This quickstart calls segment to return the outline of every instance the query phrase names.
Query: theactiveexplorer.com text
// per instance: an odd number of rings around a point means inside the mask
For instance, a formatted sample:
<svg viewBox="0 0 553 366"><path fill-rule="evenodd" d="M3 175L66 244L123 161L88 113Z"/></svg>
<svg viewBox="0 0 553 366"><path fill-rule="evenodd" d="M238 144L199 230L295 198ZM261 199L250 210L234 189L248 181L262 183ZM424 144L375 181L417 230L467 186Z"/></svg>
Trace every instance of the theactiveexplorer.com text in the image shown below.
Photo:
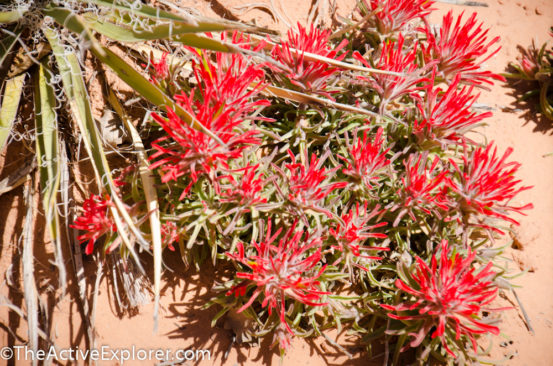
<svg viewBox="0 0 553 366"><path fill-rule="evenodd" d="M25 345L17 345L12 347L3 347L0 351L0 359L6 360L13 359L17 361L44 361L49 360L62 362L67 361L116 361L123 365L125 361L199 361L211 359L211 354L209 350L201 350L185 349L178 350L159 348L155 348L149 349L132 346L128 348L113 348L109 346L101 346L100 348L88 349L82 349L78 347L72 348L57 348L53 346L45 350L34 350Z"/></svg>

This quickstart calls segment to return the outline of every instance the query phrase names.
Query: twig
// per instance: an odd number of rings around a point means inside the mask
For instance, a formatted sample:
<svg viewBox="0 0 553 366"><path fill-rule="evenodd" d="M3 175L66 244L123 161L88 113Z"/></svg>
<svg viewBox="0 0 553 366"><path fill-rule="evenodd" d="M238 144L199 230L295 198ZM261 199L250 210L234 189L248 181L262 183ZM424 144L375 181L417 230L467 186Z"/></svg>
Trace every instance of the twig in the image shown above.
<svg viewBox="0 0 553 366"><path fill-rule="evenodd" d="M0 195L1 195L14 189L25 182L27 177L37 166L36 159L29 160L27 160L24 165L7 177L0 181Z"/></svg>
<svg viewBox="0 0 553 366"><path fill-rule="evenodd" d="M533 335L535 334L533 327L532 327L530 319L523 306L514 288L511 288L512 291L517 302L519 306L525 321L525 323L530 333Z"/></svg>
<svg viewBox="0 0 553 366"><path fill-rule="evenodd" d="M438 0L438 2L449 4L464 6L483 7L487 7L490 6L486 3L475 1L452 0Z"/></svg>
<svg viewBox="0 0 553 366"><path fill-rule="evenodd" d="M23 232L23 267L24 297L27 310L27 317L29 341L30 348L36 353L38 349L38 335L37 331L39 327L38 318L37 292L34 275L33 254L33 207L34 181L32 177L27 180L25 188L25 203L27 207ZM37 360L33 359L32 365L37 365Z"/></svg>

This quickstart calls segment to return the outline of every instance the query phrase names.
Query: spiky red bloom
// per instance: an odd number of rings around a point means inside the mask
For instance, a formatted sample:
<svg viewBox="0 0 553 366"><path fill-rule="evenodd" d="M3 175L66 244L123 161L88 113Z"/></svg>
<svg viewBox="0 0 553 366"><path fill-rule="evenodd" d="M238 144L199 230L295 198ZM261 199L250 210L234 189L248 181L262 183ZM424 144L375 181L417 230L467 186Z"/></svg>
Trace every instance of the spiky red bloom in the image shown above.
<svg viewBox="0 0 553 366"><path fill-rule="evenodd" d="M390 149L384 149L384 141L382 135L384 129L380 127L377 132L372 141L368 139L366 130L362 139L356 136L352 144L350 144L349 139L346 142L349 153L348 158L338 156L348 165L341 171L346 175L361 183L369 190L373 188L374 182L378 180L380 171L387 167L390 163L386 156Z"/></svg>
<svg viewBox="0 0 553 366"><path fill-rule="evenodd" d="M168 120L155 113L151 114L168 134L151 144L156 151L150 159L159 159L151 165L151 169L161 168L163 182L176 180L185 175L189 177L191 182L181 196L181 200L202 173L208 175L219 167L228 168L228 161L242 156L243 149L259 143L258 132L245 122L256 108L270 103L266 100L252 100L264 86L264 73L260 65L251 64L247 58L240 54L224 55L216 53L218 63L214 66L209 57L197 54L201 62L193 64L194 75L198 83L198 96L194 88L189 95L182 94L174 96L178 103L193 116L207 130L219 138L222 144L204 131L194 129L180 119L172 110L168 110ZM252 90L247 89L253 85ZM237 42L241 39L235 38Z"/></svg>
<svg viewBox="0 0 553 366"><path fill-rule="evenodd" d="M398 278L395 283L398 288L415 298L414 302L410 301L395 306L382 304L383 308L400 314L387 314L391 318L401 320L421 320L419 332L411 334L414 338L410 345L417 348L434 326L431 338L440 337L444 348L451 356L456 357L455 353L448 347L447 337L449 332L454 333L457 341L463 336L468 337L472 343L475 353L477 349L475 335L488 333L499 334L499 329L480 320L482 312L494 300L498 290L493 281L496 275L492 268L491 262L478 270L473 266L476 254L469 249L466 257L454 252L450 254L447 240L443 240L441 244L441 254L439 259L433 254L430 268L421 258L416 257L416 269L407 283Z"/></svg>
<svg viewBox="0 0 553 366"><path fill-rule="evenodd" d="M309 31L298 23L297 27L297 31L290 29L287 35L287 40L282 42L274 47L272 53L273 58L277 61L288 67L290 71L284 73L289 82L303 90L309 92L321 94L330 97L331 92L327 91L327 81L341 70L321 61L306 59L306 52L340 61L346 56L347 52L339 53L347 45L348 41L344 39L338 46L332 47L329 43L331 32L330 30L323 30L315 28L312 24ZM282 73L277 70L277 76Z"/></svg>
<svg viewBox="0 0 553 366"><path fill-rule="evenodd" d="M427 163L427 156L424 154L413 154L409 156L408 161L404 163L406 168L405 175L401 178L403 186L397 193L403 199L402 208L395 221L394 224L395 227L406 212L412 219L416 221L415 211L419 210L429 215L432 214L441 217L439 210L448 210L448 203L445 194L445 188L446 178L448 171L444 169L441 172L438 166L440 162L438 155L434 158L429 169Z"/></svg>
<svg viewBox="0 0 553 366"><path fill-rule="evenodd" d="M320 202L330 194L334 190L346 187L348 182L339 182L329 183L327 182L339 168L339 166L329 170L323 167L323 165L329 153L323 155L319 160L313 152L310 162L306 157L305 164L296 161L294 154L289 149L288 153L292 161L292 164L286 164L288 185L289 190L288 199L299 206L311 208L317 208Z"/></svg>
<svg viewBox="0 0 553 366"><path fill-rule="evenodd" d="M382 100L383 106L388 102L406 94L410 93L417 89L416 85L427 80L421 76L421 69L415 62L417 54L418 43L415 43L408 52L404 52L404 37L400 32L397 42L388 40L383 43L380 56L376 68L381 70L402 73L402 75L379 74L375 73L370 76L358 76L358 79L367 81L370 87L376 90ZM367 67L371 67L368 61L363 58L358 52L354 52L353 56Z"/></svg>
<svg viewBox="0 0 553 366"><path fill-rule="evenodd" d="M434 85L434 74L430 83L424 87L426 91L423 99L415 95L417 102L417 107L420 113L420 120L415 120L413 130L420 140L436 141L443 144L456 142L460 137L480 124L482 120L491 116L492 112L478 113L471 111L471 108L478 98L480 94L472 95L474 86L459 88L459 84L462 77L458 74L446 90Z"/></svg>
<svg viewBox="0 0 553 366"><path fill-rule="evenodd" d="M162 243L164 247L168 247L171 251L175 251L173 244L179 242L180 236L176 224L172 221L166 221L161 227L161 233Z"/></svg>
<svg viewBox="0 0 553 366"><path fill-rule="evenodd" d="M462 82L478 85L483 83L494 84L490 79L505 81L503 76L481 69L481 64L489 59L499 51L500 47L488 53L491 47L500 40L499 36L488 41L487 36L489 29L483 30L482 23L478 24L475 12L463 25L461 22L463 16L462 12L454 23L452 12L450 11L443 18L442 25L438 32L434 32L428 24L422 29L426 34L428 43L422 45L423 55L426 62L437 62L440 75L449 79L460 73Z"/></svg>
<svg viewBox="0 0 553 366"><path fill-rule="evenodd" d="M434 4L434 1L424 0L370 0L370 4L365 0L363 0L363 8L369 12L375 12L376 27L379 33L384 34L399 31L409 22L417 18L423 18L433 10L429 8ZM361 14L365 16L367 14Z"/></svg>
<svg viewBox="0 0 553 366"><path fill-rule="evenodd" d="M297 221L288 229L280 239L276 241L283 230L282 226L272 235L272 223L269 219L265 239L259 243L253 241L248 249L241 243L237 244L238 253L226 253L229 258L240 263L251 270L251 272L237 272L236 277L248 280L228 291L227 295L244 296L251 285L255 288L250 298L237 312L242 312L251 305L261 294L263 298L261 305L268 308L269 314L276 311L282 323L291 334L293 332L286 320L286 299L294 300L310 306L323 306L327 304L322 302L322 295L328 294L319 288L319 278L327 266L318 267L322 256L322 239L317 236L312 237L302 231L296 231Z"/></svg>
<svg viewBox="0 0 553 366"><path fill-rule="evenodd" d="M461 199L461 207L462 211L474 212L508 221L518 225L517 221L508 216L511 211L523 214L523 210L531 209L534 205L515 206L509 205L509 201L522 191L533 188L529 186L520 186L521 180L516 179L515 174L521 165L517 162L506 162L513 150L509 147L501 157L497 154L497 147L493 147L493 141L487 147L479 147L468 153L466 145L462 160L464 164L460 167L453 159L449 160L457 173L454 178L449 180L449 186Z"/></svg>
<svg viewBox="0 0 553 366"><path fill-rule="evenodd" d="M94 242L103 235L109 233L113 233L117 231L116 225L108 215L109 208L113 205L108 194L103 198L100 196L94 194L83 202L83 212L70 227L83 231L85 232L76 238L82 243L88 240L88 243L85 250L85 254L91 254L94 248Z"/></svg>
<svg viewBox="0 0 553 366"><path fill-rule="evenodd" d="M367 212L367 201L361 207L358 201L355 207L350 209L349 212L343 214L341 217L345 225L338 224L335 228L330 228L329 232L336 239L337 243L333 248L345 254L350 253L357 257L362 257L368 259L380 259L380 257L361 255L362 251L371 250L389 250L389 248L381 247L375 247L363 246L364 242L370 238L386 238L387 234L374 232L374 230L387 225L386 222L373 223L373 220L381 213L380 206L376 206L371 212Z"/></svg>
<svg viewBox="0 0 553 366"><path fill-rule="evenodd" d="M250 166L236 170L234 171L243 173L239 181L238 181L231 175L220 176L221 181L225 179L229 181L229 185L218 185L217 188L220 192L222 198L219 200L222 202L236 202L241 206L247 207L255 205L259 203L266 203L267 199L260 196L260 194L265 186L266 180L263 173L258 170L259 164L254 166Z"/></svg>

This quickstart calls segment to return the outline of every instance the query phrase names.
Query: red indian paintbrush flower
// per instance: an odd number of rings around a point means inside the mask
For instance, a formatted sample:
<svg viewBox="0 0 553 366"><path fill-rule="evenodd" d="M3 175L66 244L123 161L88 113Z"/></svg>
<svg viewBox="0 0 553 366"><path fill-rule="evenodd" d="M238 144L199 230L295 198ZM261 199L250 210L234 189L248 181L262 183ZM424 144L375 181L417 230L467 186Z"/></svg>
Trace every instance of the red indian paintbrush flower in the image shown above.
<svg viewBox="0 0 553 366"><path fill-rule="evenodd" d="M475 335L488 333L499 334L499 329L495 326L488 324L481 320L482 310L490 311L486 307L495 299L498 290L493 281L496 275L492 268L491 262L477 270L474 265L476 254L469 249L466 257L454 252L450 253L447 240L443 240L440 245L441 253L438 260L436 253L433 254L430 268L421 258L416 257L416 269L407 283L398 278L395 283L399 289L410 295L415 299L398 305L380 305L385 309L396 313L388 313L389 318L419 322L420 329L415 333L410 334L414 337L411 343L411 347L416 347L421 344L424 339L432 329L431 338L439 337L444 348L451 356L456 357L455 353L449 348L448 344L455 345L452 341L448 342L448 334L455 334L455 340L459 340L462 336L466 336L471 342L475 352L477 351Z"/></svg>
<svg viewBox="0 0 553 366"><path fill-rule="evenodd" d="M374 223L378 215L382 213L378 205L370 212L367 211L367 201L361 206L358 201L355 206L341 216L344 225L339 223L335 228L330 228L329 232L335 239L337 244L332 246L333 250L338 250L341 254L334 264L335 265L341 261L349 268L351 264L366 271L369 270L353 260L360 258L366 260L377 260L381 257L362 254L366 251L386 251L390 248L369 246L364 245L365 241L370 238L377 238L382 239L387 237L387 234L374 232L374 230L387 225L385 222Z"/></svg>
<svg viewBox="0 0 553 366"><path fill-rule="evenodd" d="M347 137L346 144L350 155L346 158L340 156L338 157L348 165L341 171L346 175L351 177L356 181L363 185L369 191L373 188L373 184L379 180L379 174L385 167L389 166L390 162L386 157L387 153L391 150L383 147L384 141L382 135L384 129L380 127L377 132L373 140L368 139L367 132L365 131L362 139L356 136L352 145Z"/></svg>
<svg viewBox="0 0 553 366"><path fill-rule="evenodd" d="M175 251L173 244L179 242L180 236L176 224L172 221L166 221L161 227L161 235L163 247L168 247L170 251Z"/></svg>
<svg viewBox="0 0 553 366"><path fill-rule="evenodd" d="M348 182L339 182L329 183L327 182L331 177L339 168L339 166L329 170L323 167L323 165L329 153L325 153L319 160L313 152L310 161L305 157L305 164L300 162L296 162L296 157L289 149L288 153L293 163L285 165L288 173L287 175L280 169L275 167L282 175L287 178L289 191L288 196L288 200L301 207L315 209L320 208L320 202L330 194L334 190L346 187Z"/></svg>
<svg viewBox="0 0 553 366"><path fill-rule="evenodd" d="M445 186L447 170L440 171L438 165L441 159L436 155L428 169L426 154L411 154L405 165L406 170L405 175L401 178L403 187L398 191L398 195L403 199L402 207L394 223L394 227L398 224L400 219L407 213L414 220L416 220L415 212L419 210L429 215L432 214L441 217L439 210L448 210L448 203L445 194Z"/></svg>
<svg viewBox="0 0 553 366"><path fill-rule="evenodd" d="M103 198L97 195L90 195L92 196L83 202L83 212L70 227L86 232L76 238L82 243L88 240L88 243L85 250L85 254L91 254L94 248L94 242L105 234L117 232L116 225L108 215L109 208L113 205L108 194Z"/></svg>
<svg viewBox="0 0 553 366"><path fill-rule="evenodd" d="M221 197L220 202L235 202L241 206L246 207L252 206L261 203L266 203L267 199L260 196L261 193L266 183L266 179L264 179L264 173L259 170L259 164L254 166L250 166L233 171L236 172L243 172L239 182L231 175L220 176L220 180L228 180L229 184L216 185L216 189L220 190Z"/></svg>
<svg viewBox="0 0 553 366"><path fill-rule="evenodd" d="M362 7L367 13L374 12L375 25L379 33L386 34L402 30L405 25L416 18L423 18L431 12L430 8L435 1L423 0L370 0L368 4L367 0L362 0ZM364 11L361 15L365 16Z"/></svg>
<svg viewBox="0 0 553 366"><path fill-rule="evenodd" d="M321 30L311 25L309 32L308 30L298 23L296 32L291 29L287 33L288 40L282 42L274 47L272 53L273 58L290 69L288 73L277 70L277 77L282 74L294 85L305 91L324 95L330 97L331 92L327 91L327 81L334 75L340 71L337 67L332 67L325 62L310 59L306 59L305 52L334 59L340 61L346 56L347 52L339 54L342 49L347 45L348 41L344 39L337 47L333 48L329 43L331 32L330 30Z"/></svg>
<svg viewBox="0 0 553 366"><path fill-rule="evenodd" d="M439 75L451 80L455 75L460 74L462 82L478 85L485 83L494 84L489 79L505 81L503 76L481 69L481 64L489 59L499 51L500 47L486 55L491 47L501 39L497 36L488 42L487 37L488 30L483 30L482 23L478 24L475 13L463 24L461 24L463 14L459 15L454 25L452 12L450 11L444 17L439 31L433 31L428 23L423 30L427 37L427 45L422 44L423 55L426 62L437 62Z"/></svg>
<svg viewBox="0 0 553 366"><path fill-rule="evenodd" d="M486 147L479 147L469 153L466 145L462 160L464 165L460 166L452 158L450 161L456 172L455 176L449 180L449 186L461 198L460 207L463 212L480 214L499 218L518 225L517 221L507 215L511 212L523 213L521 211L533 208L532 204L517 207L508 204L520 192L532 188L528 186L519 186L521 180L516 179L514 175L522 164L515 162L507 162L507 158L514 152L512 148L507 149L501 158L497 153L497 147L493 147L493 141ZM501 233L499 229L494 230Z"/></svg>
<svg viewBox="0 0 553 366"><path fill-rule="evenodd" d="M420 113L420 120L415 120L413 129L420 141L436 141L442 144L451 143L455 143L460 137L480 124L483 119L491 116L492 112L480 113L472 112L470 109L480 95L472 95L473 86L459 89L459 84L462 78L458 74L446 90L434 85L434 73L431 82L424 88L426 92L423 98L413 95L417 101L417 107Z"/></svg>
<svg viewBox="0 0 553 366"><path fill-rule="evenodd" d="M169 109L166 119L153 112L152 117L163 127L167 135L155 141L152 145L156 151L150 159L158 159L149 168L154 169L160 168L162 172L162 182L176 180L185 175L190 178L190 182L181 195L181 200L202 174L210 175L218 167L227 168L229 160L239 158L247 147L259 143L258 132L245 122L257 107L268 105L268 100L252 100L264 86L263 78L264 74L260 66L249 63L245 56L238 54L223 56L217 53L218 64L214 66L209 57L197 54L202 60L199 64L193 63L193 69L198 85L197 89L192 90L189 95L174 95L177 102L195 118L203 127L202 132L194 129L180 119L175 112ZM219 141L212 137L217 136ZM197 90L199 95L195 95Z"/></svg>
<svg viewBox="0 0 553 366"><path fill-rule="evenodd" d="M237 244L238 253L227 253L228 257L251 270L247 272L238 272L235 277L247 280L230 290L226 295L244 296L252 285L255 289L250 298L237 312L240 313L250 306L258 297L262 298L261 305L268 308L269 314L276 311L281 322L289 332L294 334L286 319L286 299L294 300L310 306L323 306L327 304L320 301L323 295L328 294L319 288L319 278L325 269L326 265L318 266L322 256L322 239L317 235L312 236L302 231L296 231L297 220L277 242L277 239L284 228L279 228L273 235L271 219L269 219L265 238L260 243L254 242L246 249L242 243Z"/></svg>
<svg viewBox="0 0 553 366"><path fill-rule="evenodd" d="M421 76L421 68L415 63L418 45L416 42L408 52L404 52L404 37L400 32L397 42L388 40L383 43L379 60L376 65L377 69L399 73L403 75L383 74L379 74L375 73L370 76L358 76L358 79L363 80L368 82L370 87L376 90L382 99L381 106L385 106L389 102L399 97L412 92L417 89L416 85L427 80ZM368 61L358 52L354 52L353 57L362 63L367 67L371 67Z"/></svg>

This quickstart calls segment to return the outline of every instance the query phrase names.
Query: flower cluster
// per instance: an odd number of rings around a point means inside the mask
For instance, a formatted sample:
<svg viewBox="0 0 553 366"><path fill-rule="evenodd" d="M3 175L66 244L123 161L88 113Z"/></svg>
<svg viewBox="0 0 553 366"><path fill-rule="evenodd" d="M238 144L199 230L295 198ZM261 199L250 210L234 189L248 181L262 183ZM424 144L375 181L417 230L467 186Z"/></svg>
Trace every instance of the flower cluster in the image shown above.
<svg viewBox="0 0 553 366"><path fill-rule="evenodd" d="M416 266L410 278L405 280L397 279L395 283L398 289L410 295L414 300L396 305L381 304L382 308L391 311L388 316L393 319L416 322L418 331L412 333L413 339L410 345L416 348L431 331L431 338L439 337L444 348L451 356L456 357L456 353L449 347L457 347L455 343L448 343L447 331L455 334L455 339L460 340L462 336L469 338L476 353L477 345L474 335L488 333L499 334L499 330L496 326L489 324L482 320L482 312L492 310L487 307L496 297L498 290L493 281L497 274L493 271L491 262L481 268L474 268L476 253L469 251L466 256L451 251L447 240L443 240L440 245L440 252L439 260L435 252L432 256L430 267L420 257L416 257Z"/></svg>
<svg viewBox="0 0 553 366"><path fill-rule="evenodd" d="M85 251L86 254L92 254L94 247L94 242L104 235L114 233L118 230L109 213L109 208L113 206L110 197L107 195L103 198L97 195L92 195L82 203L83 212L82 213L71 226L72 228L83 231L85 232L77 237L81 243L88 241Z"/></svg>
<svg viewBox="0 0 553 366"><path fill-rule="evenodd" d="M455 22L451 10L443 18L441 27L435 32L428 23L423 30L427 38L427 43L422 46L424 59L428 62L437 62L438 74L447 79L452 79L458 74L463 82L478 85L485 83L492 84L491 79L505 81L504 77L487 70L483 70L481 65L499 51L499 47L489 53L490 48L500 40L498 36L488 41L487 36L488 30L482 29L482 23L478 24L475 12L462 24L462 13Z"/></svg>
<svg viewBox="0 0 553 366"><path fill-rule="evenodd" d="M348 165L341 171L368 190L371 191L377 183L383 173L382 172L390 164L390 160L386 156L390 150L390 148L385 149L383 137L383 129L379 128L373 140L369 140L365 131L362 138L355 136L352 144L346 135L346 143L348 148L349 156L345 157L340 156L338 157Z"/></svg>
<svg viewBox="0 0 553 366"><path fill-rule="evenodd" d="M296 230L297 220L281 235L282 227L272 234L272 221L268 220L267 231L264 240L259 243L252 242L253 253L247 256L246 251L250 252L242 243L238 243L238 253L227 253L228 257L250 269L251 272L237 272L236 277L247 280L229 291L227 295L245 296L252 285L255 289L248 300L237 312L242 312L251 305L257 297L263 296L262 307L268 307L269 313L276 311L279 319L289 332L293 333L286 318L286 299L290 298L309 306L325 306L322 297L327 293L321 290L318 279L325 270L325 266L320 266L319 263L322 257L320 244L323 239L316 235L310 235L300 230Z"/></svg>
<svg viewBox="0 0 553 366"><path fill-rule="evenodd" d="M153 128L141 130L149 156L159 203L162 247L179 252L186 266L194 265L202 275L209 259L218 284L212 303L219 307L215 321L233 323L235 315L248 320L240 330L254 338L270 334L283 352L290 347L293 336L310 336L335 325L360 334L387 334L387 341L406 365L414 362L401 352L407 335L412 335L411 347L425 347L426 352L412 352L421 364L429 362L426 357L448 358L474 348L480 334L499 332L497 326L488 324L483 314L499 291L496 283L509 281L509 273L496 258L501 249L490 249L485 256L477 255L483 247L492 247L506 223L510 224L532 204L515 204L527 187L516 177L521 164L510 160L512 148L500 155L492 143L477 141L474 131L492 114L473 111L478 97L474 89L501 77L483 68L483 63L496 53L497 38L488 39L488 33L472 14L467 20L448 12L439 27L431 28L426 20L434 1L366 0L358 2L364 22L338 30L298 26L284 39L255 40L238 32L221 34L231 53L185 48L190 56L191 73L186 77L167 66L166 55L151 68L152 79L172 82L155 84L172 98L171 106L153 112ZM106 234L115 244L117 231L111 220L109 197L91 196L73 227L83 231L79 239L88 242L86 253L92 252L94 241ZM150 214L140 181L120 178L115 183L130 182L117 192L145 239L153 237L150 227L145 224ZM352 60L347 58L346 46L352 51Z"/></svg>
<svg viewBox="0 0 553 366"><path fill-rule="evenodd" d="M288 71L284 70L276 73L277 77L284 77L294 86L311 93L317 93L330 97L331 91L327 90L327 83L329 79L337 74L341 70L337 68L329 66L326 62L314 59L305 53L342 61L348 52L339 53L349 42L344 39L336 48L329 45L330 30L321 30L313 26L308 30L298 23L296 31L290 30L288 33L288 40L277 45L273 48L272 55L274 59L290 69Z"/></svg>
<svg viewBox="0 0 553 366"><path fill-rule="evenodd" d="M381 105L385 106L388 102L417 90L417 85L427 80L421 73L421 69L415 62L418 52L418 45L415 43L406 53L404 49L404 36L400 33L397 41L387 40L383 45L376 66L379 70L387 71L391 73L379 73L369 76L359 75L357 79L367 81L370 87L374 89L380 96L382 100ZM352 55L366 67L371 67L370 63L359 53L357 52Z"/></svg>
<svg viewBox="0 0 553 366"><path fill-rule="evenodd" d="M394 32L403 30L406 24L417 18L423 18L431 12L431 7L435 1L423 0L368 0L362 0L360 11L363 16L374 13L374 25L379 33L385 35Z"/></svg>
<svg viewBox="0 0 553 366"><path fill-rule="evenodd" d="M459 73L445 91L435 85L435 78L433 77L430 83L424 87L425 91L424 98L414 97L419 100L417 107L420 113L420 118L414 121L413 129L420 141L432 141L444 144L457 142L461 136L472 130L480 124L482 120L491 116L492 112L478 113L471 110L472 106L478 98L478 95L472 95L473 87L458 87L461 80L461 76Z"/></svg>

